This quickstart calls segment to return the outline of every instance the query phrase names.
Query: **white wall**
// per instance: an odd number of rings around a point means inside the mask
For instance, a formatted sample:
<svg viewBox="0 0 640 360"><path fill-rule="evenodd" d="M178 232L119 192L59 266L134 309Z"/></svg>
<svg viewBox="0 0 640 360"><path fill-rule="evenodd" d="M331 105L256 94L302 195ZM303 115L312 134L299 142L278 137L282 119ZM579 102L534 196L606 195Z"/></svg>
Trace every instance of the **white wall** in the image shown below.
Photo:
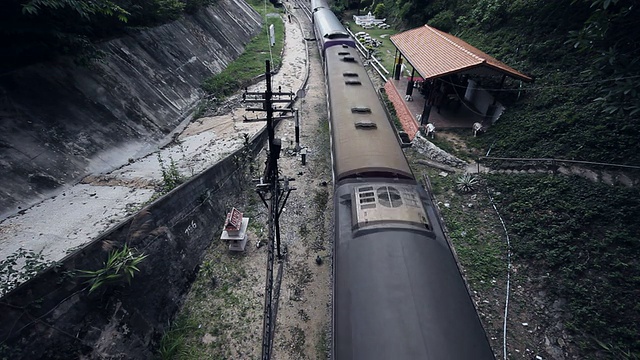
<svg viewBox="0 0 640 360"><path fill-rule="evenodd" d="M494 103L495 99L489 92L477 86L477 82L473 80L469 79L467 88L465 94L464 99L473 105L479 112L483 114L487 114L490 106ZM491 123L494 123L498 119L505 109L503 105L498 102L495 102L496 109L491 118Z"/></svg>

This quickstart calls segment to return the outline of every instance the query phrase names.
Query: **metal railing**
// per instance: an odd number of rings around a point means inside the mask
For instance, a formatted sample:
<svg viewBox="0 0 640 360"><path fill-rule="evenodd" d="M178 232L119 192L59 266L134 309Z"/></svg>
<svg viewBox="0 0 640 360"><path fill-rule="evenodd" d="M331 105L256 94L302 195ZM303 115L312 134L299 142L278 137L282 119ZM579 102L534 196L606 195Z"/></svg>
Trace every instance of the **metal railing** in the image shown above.
<svg viewBox="0 0 640 360"><path fill-rule="evenodd" d="M371 60L374 62L374 66L378 65L376 66L387 75L389 74L389 72L382 64L378 59L373 56L371 56Z"/></svg>
<svg viewBox="0 0 640 360"><path fill-rule="evenodd" d="M559 164L566 163L573 164L588 165L597 166L612 167L630 169L640 169L640 166L627 165L619 164L596 162L576 160L572 160L551 158L516 158L496 157L482 156L478 158L478 163L484 160L512 161L548 163L553 166Z"/></svg>
<svg viewBox="0 0 640 360"><path fill-rule="evenodd" d="M355 41L356 49L360 52L361 56L365 59L365 65L368 64L373 68L383 81L388 81L386 76L390 73L382 64L378 59L371 55L371 53L357 38L351 30L347 28L346 30Z"/></svg>

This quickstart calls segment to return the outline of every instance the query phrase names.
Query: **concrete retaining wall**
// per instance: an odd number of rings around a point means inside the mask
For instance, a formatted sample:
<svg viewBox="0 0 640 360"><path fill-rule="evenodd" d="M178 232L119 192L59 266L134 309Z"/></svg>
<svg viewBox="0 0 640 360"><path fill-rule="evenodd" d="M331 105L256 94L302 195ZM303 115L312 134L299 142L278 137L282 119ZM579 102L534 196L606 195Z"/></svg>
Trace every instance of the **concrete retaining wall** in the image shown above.
<svg viewBox="0 0 640 360"><path fill-rule="evenodd" d="M0 349L0 358L17 359L151 359L155 349L196 275L205 250L212 241L217 241L226 215L233 201L233 196L242 187L251 186L241 170L248 165L239 163L246 158L241 149L142 210L137 214L86 246L63 259L57 267L52 268L14 290L0 300L0 338L4 345ZM80 269L93 270L101 268L110 250L126 244L149 256L139 266L140 272L136 274L130 285L124 284L105 286L89 294L85 278L69 274L69 270ZM251 140L250 151L252 157L259 152L268 135L263 131Z"/></svg>
<svg viewBox="0 0 640 360"><path fill-rule="evenodd" d="M215 5L168 24L142 31L97 45L105 54L104 60L87 67L77 66L72 59L63 58L25 68L0 76L0 184L0 216L15 213L19 206L25 208L47 196L64 184L74 183L89 173L104 172L122 165L130 158L142 156L156 149L190 114L202 96L201 83L208 76L218 73L243 52L245 44L262 29L260 16L242 0L218 0Z"/></svg>

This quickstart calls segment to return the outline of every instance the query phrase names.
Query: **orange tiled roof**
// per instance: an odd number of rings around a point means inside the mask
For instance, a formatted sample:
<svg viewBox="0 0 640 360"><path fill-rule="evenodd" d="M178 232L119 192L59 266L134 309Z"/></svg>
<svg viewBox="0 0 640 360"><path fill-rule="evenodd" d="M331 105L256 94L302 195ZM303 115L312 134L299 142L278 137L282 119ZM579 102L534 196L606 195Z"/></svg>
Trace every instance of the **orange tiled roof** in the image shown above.
<svg viewBox="0 0 640 360"><path fill-rule="evenodd" d="M531 81L531 78L517 71L458 38L427 25L390 36L391 41L422 77L426 79L434 78L478 67L486 67L524 81Z"/></svg>

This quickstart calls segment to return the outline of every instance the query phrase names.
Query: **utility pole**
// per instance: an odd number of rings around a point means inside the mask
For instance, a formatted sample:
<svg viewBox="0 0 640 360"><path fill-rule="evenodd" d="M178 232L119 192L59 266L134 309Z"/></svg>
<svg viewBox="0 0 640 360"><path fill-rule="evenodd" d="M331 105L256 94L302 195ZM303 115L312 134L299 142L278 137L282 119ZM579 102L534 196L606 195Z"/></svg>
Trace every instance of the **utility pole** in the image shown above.
<svg viewBox="0 0 640 360"><path fill-rule="evenodd" d="M245 116L243 122L269 121L269 110L267 110L266 101L266 93L258 92L249 92L246 88L243 97L243 102L251 104L262 104L262 107L246 108L247 111L258 112L262 112L267 111L267 117L261 118L257 117L252 119ZM267 92L270 92L272 98L269 99L271 105L276 104L291 104L294 100L292 92L282 92L280 88L278 92L273 92L270 90L271 86L269 82L271 80L267 80ZM292 114L295 111L291 108L281 107L275 109L271 108L271 121L276 121L295 118ZM280 113L278 117L273 117L274 112ZM270 75L268 74L266 79L270 79ZM273 96L279 97L275 100Z"/></svg>
<svg viewBox="0 0 640 360"><path fill-rule="evenodd" d="M282 261L283 255L280 248L280 233L279 218L291 191L296 189L289 187L289 182L295 179L285 177L279 179L278 172L278 160L282 147L281 140L275 137L274 119L273 115L274 111L286 112L292 110L286 109L273 109L272 104L284 102L285 100L273 99L272 96L289 96L290 100L285 102L292 102L293 98L293 93L272 92L271 85L271 72L269 59L266 63L266 93L253 93L245 92L243 98L245 102L256 103L263 103L263 108L246 109L256 111L266 111L266 116L268 139L268 155L263 176L258 180L257 191L268 210L269 215L268 224L267 259L267 272L265 288L265 296L263 326L262 355L261 359L267 360L271 358L272 343L275 324L274 304L272 296L273 292L273 278L274 246L276 249L278 261ZM262 99L247 99L247 95L252 96L260 96Z"/></svg>

